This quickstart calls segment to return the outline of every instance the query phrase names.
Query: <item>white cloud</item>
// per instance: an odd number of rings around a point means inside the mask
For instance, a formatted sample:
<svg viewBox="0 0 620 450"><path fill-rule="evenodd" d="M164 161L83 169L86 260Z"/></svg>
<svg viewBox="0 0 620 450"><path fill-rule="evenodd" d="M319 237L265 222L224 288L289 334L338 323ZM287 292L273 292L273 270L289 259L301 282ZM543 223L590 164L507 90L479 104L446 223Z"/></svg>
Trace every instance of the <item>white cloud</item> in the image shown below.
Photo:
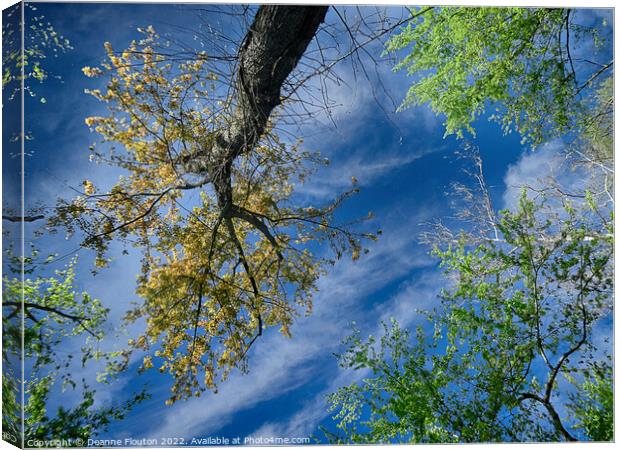
<svg viewBox="0 0 620 450"><path fill-rule="evenodd" d="M329 414L328 409L327 394L334 392L340 387L360 380L369 373L367 370L359 370L355 372L340 370L337 375L328 385L328 387L322 390L308 401L289 419L283 422L267 422L249 435L255 438L261 437L265 438L278 437L285 438L306 437L310 436L316 432L318 424Z"/></svg>
<svg viewBox="0 0 620 450"><path fill-rule="evenodd" d="M524 187L528 187L528 196L534 195L539 191L549 187L553 184L560 186L568 192L577 191L585 181L585 175L580 171L574 171L563 144L559 141L552 141L533 151L524 153L517 162L509 167L504 178L506 189L503 195L504 208L514 210L517 206Z"/></svg>
<svg viewBox="0 0 620 450"><path fill-rule="evenodd" d="M321 169L320 176L315 176L308 182L295 188L297 193L320 199L333 198L335 193L341 192L352 187L352 177L356 178L360 186L368 186L395 170L401 169L421 158L440 149L424 149L420 151L404 152L380 155L362 155L356 152L350 157L343 161Z"/></svg>

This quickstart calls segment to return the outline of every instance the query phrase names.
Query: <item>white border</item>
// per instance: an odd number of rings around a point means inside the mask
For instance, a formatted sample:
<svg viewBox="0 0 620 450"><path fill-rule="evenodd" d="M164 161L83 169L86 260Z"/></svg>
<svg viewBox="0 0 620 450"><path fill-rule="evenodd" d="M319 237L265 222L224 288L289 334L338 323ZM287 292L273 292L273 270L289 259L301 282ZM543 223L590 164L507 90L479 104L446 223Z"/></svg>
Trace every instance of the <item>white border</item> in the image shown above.
<svg viewBox="0 0 620 450"><path fill-rule="evenodd" d="M421 2L403 1L362 0L348 1L337 0L323 1L318 0L296 1L290 1L268 0L263 2L232 0L225 1L219 0L206 1L196 0L170 1L166 0L150 0L134 1L112 0L103 1L93 0L64 0L57 3L211 3L228 4L232 3L243 4L315 4L348 5L356 4L363 5L446 5L471 6L517 6L532 7L536 6L553 7L614 8L614 26L617 22L618 11L613 0L562 0L545 0L531 1L517 0L509 1L505 0L449 1L426 0ZM615 447L613 443L551 443L547 444L508 443L504 444L466 444L466 449L487 449L499 446L508 446L512 449L531 449L539 445L546 448L597 449L610 449ZM455 445L447 444L434 444L432 445L416 445L416 447L439 449L453 449ZM615 389L615 408L614 420L616 435L618 437L618 391ZM614 356L619 344L615 330L618 319L618 312L614 311ZM615 157L618 158L617 147L619 135L617 127L614 131ZM9 0L0 0L0 5L3 9L17 2ZM320 449L329 450L341 449L341 446L320 445ZM395 445L377 445L372 447L378 449L394 449ZM616 56L616 49L618 45L618 33L614 33L614 60ZM614 197L619 199L620 188L616 179ZM278 446L279 449L298 449L302 446ZM620 277L616 269L614 276L614 282L617 287ZM178 450L180 447L156 447L161 449L172 450ZM618 82L617 76L614 81L614 93L617 92ZM614 113L614 123L618 123L618 108ZM615 243L615 251L617 255L620 247L616 238ZM618 374L618 365L614 357L614 372ZM43 0L32 0L31 3L51 3ZM398 445L398 448L415 448L411 445ZM263 447L243 446L247 449L258 449ZM0 171L0 199L2 194L1 177ZM23 85L22 87L22 112L23 110ZM22 165L23 163L23 138L22 140ZM3 442L0 446L4 447L9 444ZM618 224L616 219L614 225L616 229ZM3 228L0 222L0 233ZM0 109L0 124L2 113ZM22 211L24 205L22 197ZM22 128L24 119L22 115Z"/></svg>

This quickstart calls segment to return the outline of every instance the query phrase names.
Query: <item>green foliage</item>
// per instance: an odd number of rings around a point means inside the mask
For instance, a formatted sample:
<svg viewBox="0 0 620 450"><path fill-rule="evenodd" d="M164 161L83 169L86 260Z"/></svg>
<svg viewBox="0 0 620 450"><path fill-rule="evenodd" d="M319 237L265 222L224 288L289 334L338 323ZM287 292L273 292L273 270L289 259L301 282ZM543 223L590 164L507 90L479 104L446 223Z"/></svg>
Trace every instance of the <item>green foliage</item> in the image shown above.
<svg viewBox="0 0 620 450"><path fill-rule="evenodd" d="M465 129L474 135L472 123L490 107L494 108L492 118L500 123L504 132L517 131L528 141L537 145L551 136L565 134L571 130L583 107L577 96L585 87L610 73L611 62L583 84L579 86L570 51L577 43L590 42L601 45L597 29L590 29L572 22L572 10L566 9L475 7L443 7L413 12L409 24L389 40L386 51L390 53L404 49L408 52L396 66L395 70L406 69L408 74L417 76L401 107L428 103L436 114L445 114L446 135L455 134L462 138Z"/></svg>
<svg viewBox="0 0 620 450"><path fill-rule="evenodd" d="M612 441L614 428L613 423L613 403L614 399L613 388L613 374L610 365L606 365L601 368L597 368L594 374L587 374L581 382L580 391L580 395L572 395L573 403L569 405L578 421L578 425L583 429L588 437L594 441ZM576 379L571 381L577 383Z"/></svg>
<svg viewBox="0 0 620 450"><path fill-rule="evenodd" d="M93 408L95 391L85 384L83 385L82 398L78 404L70 408L59 407L54 417L49 417L46 406L49 398L50 391L54 384L54 376L47 375L39 379L31 379L27 384L26 392L28 400L25 406L25 430L26 440L31 439L46 441L61 439L71 443L77 447L83 447L85 442L96 433L106 430L111 422L117 420L122 420L133 406L148 397L144 392L138 394L121 404Z"/></svg>
<svg viewBox="0 0 620 450"><path fill-rule="evenodd" d="M84 292L77 291L75 287L75 258L63 270L59 270L49 277L32 277L37 261L38 253L34 250L32 256L23 258L25 278L5 276L3 280L3 359L4 363L3 380L3 429L9 432L4 435L15 445L20 445L18 438L21 434L21 412L19 382L8 363L23 354L26 362L24 418L24 439L87 439L92 433L104 430L111 421L122 419L133 406L146 397L144 392L135 395L124 403L111 406L94 407L95 390L91 388L82 380L81 401L73 407L60 406L52 416L47 405L52 389L78 389L71 372L74 355L59 351L68 338L81 336L85 339L82 351L82 366L91 358L111 356L97 350L97 342L103 337L108 310L96 299ZM21 258L9 257L17 273L20 265ZM23 349L22 344L22 313L24 320Z"/></svg>
<svg viewBox="0 0 620 450"><path fill-rule="evenodd" d="M384 328L383 337L378 341L372 337L364 341L356 333L346 342L347 350L340 358L342 367L368 371L370 376L331 395L330 401L345 442L366 443L397 442L461 442L546 441L584 439L609 440L612 435L611 372L596 370L607 356L604 348L595 348L593 335L599 322L611 316L613 276L613 240L610 225L587 207L568 206L560 213L549 213L544 206L526 198L525 193L516 212L504 211L498 225L500 240L491 239L472 248L464 240L455 246L434 250L452 285L442 293L440 308L427 314L434 327L434 336L427 336L420 327L414 340L394 322ZM573 405L576 420L560 416L557 407ZM562 377L574 382L573 392L559 382Z"/></svg>
<svg viewBox="0 0 620 450"><path fill-rule="evenodd" d="M589 114L581 119L580 127L583 131L583 138L582 140L585 144L585 154L594 164L603 164L610 167L613 165L613 118L614 106L613 77L609 77L600 83L593 96L588 101Z"/></svg>
<svg viewBox="0 0 620 450"><path fill-rule="evenodd" d="M458 439L443 424L450 420L450 412L445 410L440 392L450 379L439 370L429 370L423 335L419 330L416 338L418 345L410 345L409 333L392 320L391 325L384 324L384 335L378 340L371 336L364 342L357 331L347 339L348 350L339 358L342 367L371 372L361 382L343 388L328 397L332 405L330 411L337 411L334 417L345 436L340 443L383 443L395 441L412 443L453 442Z"/></svg>
<svg viewBox="0 0 620 450"><path fill-rule="evenodd" d="M9 320L21 311L21 304L23 299L26 321L24 344L25 358L33 358L36 368L51 364L59 359L56 350L66 337L87 333L86 346L103 337L102 326L106 318L108 310L102 306L101 302L84 292L76 292L74 287L75 279L75 258L65 269L56 271L54 276L22 279L5 276L3 280L3 306L10 311L4 322L4 350L16 353L20 351L21 343L21 323ZM35 258L29 258L32 262Z"/></svg>
<svg viewBox="0 0 620 450"><path fill-rule="evenodd" d="M36 5L29 3L24 3L25 22L23 51L22 53L21 37L22 31L20 25L21 3L8 8L4 16L2 32L3 50L3 62L2 85L3 90L12 84L24 81L26 93L33 97L36 96L35 83L41 83L54 76L48 71L46 60L51 57L55 57L60 53L73 49L68 39L61 35L43 15L39 15ZM11 99L20 91L20 87L14 86L11 94L6 97ZM45 99L41 97L40 102L45 103Z"/></svg>
<svg viewBox="0 0 620 450"><path fill-rule="evenodd" d="M3 361L2 388L2 425L3 435L2 439L18 445L18 437L20 434L20 428L21 407L18 400L20 393L16 377L9 364Z"/></svg>

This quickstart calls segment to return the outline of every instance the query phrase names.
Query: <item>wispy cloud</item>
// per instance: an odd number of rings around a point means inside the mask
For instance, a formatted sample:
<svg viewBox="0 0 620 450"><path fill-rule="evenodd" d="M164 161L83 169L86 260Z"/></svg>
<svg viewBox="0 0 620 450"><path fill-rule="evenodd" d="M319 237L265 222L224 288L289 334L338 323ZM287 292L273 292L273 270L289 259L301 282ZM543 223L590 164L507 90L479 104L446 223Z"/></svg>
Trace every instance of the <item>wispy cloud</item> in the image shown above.
<svg viewBox="0 0 620 450"><path fill-rule="evenodd" d="M382 323L387 322L392 318L396 319L401 327L410 328L421 325L426 316L419 314L419 310L428 310L432 308L437 299L438 292L437 287L441 281L441 275L438 270L427 270L422 277L403 284L399 292L367 313L365 318L365 322L374 324L370 329L369 334L379 337L383 335ZM321 391L317 393L309 400L290 418L280 422L267 422L250 435L257 437L301 437L311 435L315 433L320 422L324 420L329 414L328 410L327 395L341 387L358 381L368 375L368 370L339 369L336 376Z"/></svg>
<svg viewBox="0 0 620 450"><path fill-rule="evenodd" d="M296 187L296 193L320 199L331 198L336 193L351 187L353 176L361 186L368 186L395 170L404 169L410 164L419 159L441 149L435 148L427 148L420 150L408 152L403 151L396 153L379 155L361 155L355 152L348 158L322 169L320 175L314 177L307 183Z"/></svg>
<svg viewBox="0 0 620 450"><path fill-rule="evenodd" d="M524 153L517 162L509 167L504 178L506 188L503 195L504 208L513 210L517 207L523 188L527 188L528 196L534 195L539 191L556 184L569 192L576 190L583 186L586 177L583 172L574 168L561 141L552 141L541 146L534 151Z"/></svg>

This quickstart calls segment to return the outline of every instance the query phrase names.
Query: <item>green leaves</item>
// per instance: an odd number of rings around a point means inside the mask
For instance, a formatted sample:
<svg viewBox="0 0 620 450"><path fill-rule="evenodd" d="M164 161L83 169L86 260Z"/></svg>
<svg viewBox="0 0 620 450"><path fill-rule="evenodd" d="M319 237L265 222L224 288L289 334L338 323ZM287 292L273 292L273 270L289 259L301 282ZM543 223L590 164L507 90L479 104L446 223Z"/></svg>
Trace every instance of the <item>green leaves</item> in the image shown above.
<svg viewBox="0 0 620 450"><path fill-rule="evenodd" d="M414 79L401 108L428 103L434 112L445 116L446 135L455 134L462 138L465 131L475 135L472 123L487 112L499 123L505 133L517 131L530 143L539 144L550 137L570 132L583 108L576 94L589 84L578 86L570 47L596 37L596 31L571 23L571 10L564 9L473 7L442 7L429 10L414 17L399 33L391 37L386 46L386 53L402 54L401 49L407 51L394 70L406 70Z"/></svg>
<svg viewBox="0 0 620 450"><path fill-rule="evenodd" d="M50 22L36 12L36 7L26 3L26 19L24 33L24 48L21 52L21 26L15 18L21 13L21 8L13 6L7 12L2 29L3 49L3 64L2 89L11 88L5 98L12 99L16 98L20 89L18 83L24 80L26 92L33 97L37 96L35 81L41 83L50 78L59 78L49 71L47 60L73 48L68 40L59 34ZM41 104L47 101L41 98Z"/></svg>
<svg viewBox="0 0 620 450"><path fill-rule="evenodd" d="M28 277L23 281L19 278L11 278L7 275L3 280L4 289L3 296L3 306L9 315L13 311L20 311L23 299L26 314L26 328L25 351L26 357L34 358L36 367L47 365L56 360L56 347L67 337L87 333L87 341L99 339L102 335L102 326L106 318L108 310L102 306L100 301L83 292L76 292L74 285L76 260L74 259L65 269L56 271L54 276L37 278ZM5 334L11 336L20 331L13 327L20 327L19 323L5 319L4 326ZM19 352L19 340L5 339L5 349L11 352ZM29 272L27 263L26 273Z"/></svg>
<svg viewBox="0 0 620 450"><path fill-rule="evenodd" d="M425 357L419 350L422 346L412 348L409 343L409 333L399 327L394 320L389 324L383 323L383 335L378 342L372 335L365 341L360 340L359 333L354 333L347 341L347 351L339 357L341 366L357 370L364 369L371 373L359 383L344 387L329 396L332 411L337 411L333 418L338 421L338 428L345 432L349 442L360 443L375 443L386 442L396 439L409 439L413 442L428 442L425 434L428 427L439 433L433 413L435 392L442 382L441 377L432 378L425 368ZM420 333L419 340L424 337Z"/></svg>
<svg viewBox="0 0 620 450"><path fill-rule="evenodd" d="M133 405L146 397L144 392L135 395L124 403L94 408L95 390L82 383L82 400L72 407L62 406L56 411L49 411L48 404L51 393L56 389L78 388L71 371L74 355L59 351L69 338L80 335L83 340L82 366L93 358L110 359L116 356L98 350L98 344L104 333L104 326L108 311L100 302L84 292L77 291L75 285L76 257L64 268L47 277L35 277L34 273L41 270L37 252L33 251L32 256L23 258L26 278L5 276L3 280L3 359L4 363L23 354L28 364L25 376L24 433L26 439L79 439L83 442L96 431L104 430L111 420L122 418ZM22 431L19 420L22 407L19 400L21 393L15 380L15 375L5 368L10 365L6 363L3 375L3 426L16 440ZM22 327L21 314L24 314L24 346L22 350ZM11 257L14 263L22 258Z"/></svg>
<svg viewBox="0 0 620 450"><path fill-rule="evenodd" d="M571 395L572 402L569 406L577 418L578 424L584 431L588 438L594 441L612 441L614 428L613 421L614 402L613 387L613 375L611 365L604 363L601 367L597 367L593 374L588 373L584 375L584 379L578 383L575 379L570 380L578 386L580 395Z"/></svg>
<svg viewBox="0 0 620 450"><path fill-rule="evenodd" d="M44 440L63 439L78 447L83 447L85 442L97 432L105 431L113 420L122 420L133 406L148 397L145 393L136 394L126 401L112 406L94 407L95 399L95 390L84 384L82 388L82 399L78 404L71 408L60 406L55 415L50 417L46 408L50 390L54 383L53 377L46 376L39 380L34 378L28 382L27 397L28 399L25 406L25 430L26 440L31 439Z"/></svg>
<svg viewBox="0 0 620 450"><path fill-rule="evenodd" d="M455 282L441 294L441 303L430 315L436 332L431 336L419 330L414 339L394 321L384 325L382 337L363 340L357 331L345 343L347 350L339 359L342 367L369 373L361 382L344 387L329 397L337 426L346 436L340 440L356 443L419 442L481 442L571 440L575 438L609 440L613 436L611 381L611 371L601 369L599 360L609 349L595 346L594 331L601 321L610 318L613 275L613 239L608 235L606 221L600 216L586 214L589 205L571 206L559 212L527 198L524 192L516 212L503 211L498 225L499 237L472 246L465 241L433 250L447 276ZM573 409L575 418L560 416L556 410L559 404ZM558 382L563 376L575 385L572 389Z"/></svg>

